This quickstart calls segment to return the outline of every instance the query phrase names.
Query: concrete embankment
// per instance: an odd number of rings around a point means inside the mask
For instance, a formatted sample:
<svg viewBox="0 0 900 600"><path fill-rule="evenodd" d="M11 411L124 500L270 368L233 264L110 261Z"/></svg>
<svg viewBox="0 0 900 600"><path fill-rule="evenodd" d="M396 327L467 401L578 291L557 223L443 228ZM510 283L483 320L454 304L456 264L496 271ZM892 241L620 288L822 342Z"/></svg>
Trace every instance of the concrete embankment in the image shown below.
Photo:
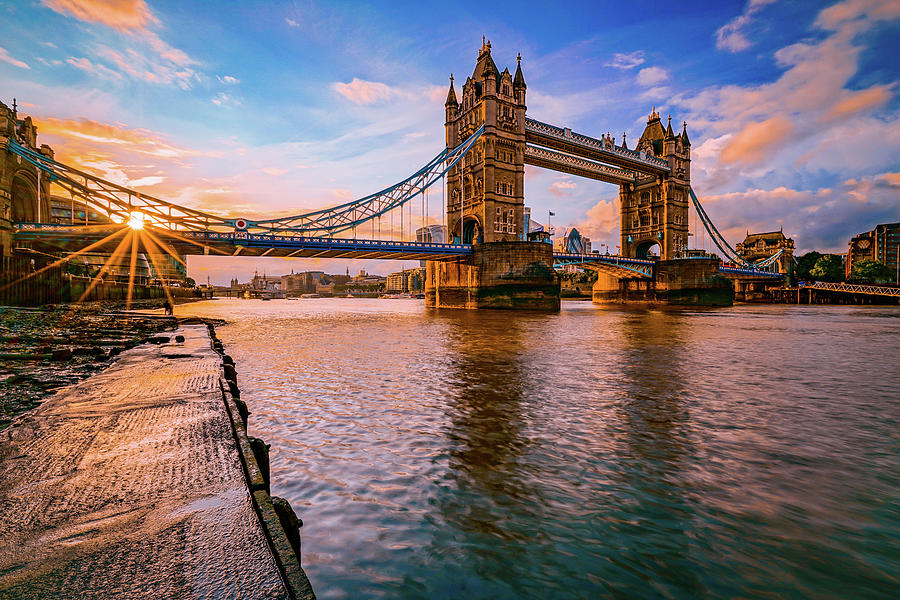
<svg viewBox="0 0 900 600"><path fill-rule="evenodd" d="M107 369L55 393L35 409L16 418L0 437L0 598L315 598L299 562L299 523L286 501L269 496L267 447L246 434L246 406L240 401L235 369L208 325L183 323L161 343L140 345L121 353Z"/></svg>

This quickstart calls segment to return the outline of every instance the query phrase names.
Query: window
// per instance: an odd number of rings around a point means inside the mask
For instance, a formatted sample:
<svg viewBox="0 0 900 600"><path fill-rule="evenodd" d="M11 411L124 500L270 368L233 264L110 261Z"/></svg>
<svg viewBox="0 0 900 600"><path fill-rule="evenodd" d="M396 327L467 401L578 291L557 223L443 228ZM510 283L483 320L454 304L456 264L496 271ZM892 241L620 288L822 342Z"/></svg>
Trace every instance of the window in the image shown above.
<svg viewBox="0 0 900 600"><path fill-rule="evenodd" d="M501 207L497 207L496 212L495 227L494 231L497 233L516 233L515 210L511 208L505 209Z"/></svg>

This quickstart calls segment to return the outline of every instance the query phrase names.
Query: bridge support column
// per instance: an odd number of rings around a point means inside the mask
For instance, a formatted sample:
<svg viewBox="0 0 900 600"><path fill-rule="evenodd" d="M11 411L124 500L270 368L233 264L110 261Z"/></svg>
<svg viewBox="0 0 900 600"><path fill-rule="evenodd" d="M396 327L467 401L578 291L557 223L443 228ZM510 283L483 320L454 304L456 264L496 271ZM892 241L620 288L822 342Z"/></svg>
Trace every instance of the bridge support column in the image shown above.
<svg viewBox="0 0 900 600"><path fill-rule="evenodd" d="M730 281L718 272L718 259L685 259L660 261L655 266L653 279L623 279L601 272L593 288L593 302L598 304L611 303L660 304L706 306L729 306L733 304L734 292Z"/></svg>
<svg viewBox="0 0 900 600"><path fill-rule="evenodd" d="M558 311L560 307L560 280L553 268L552 246L544 243L526 242L490 242L474 245L472 257L443 261L431 261L427 262L425 291L427 308L480 309L484 308L525 310Z"/></svg>

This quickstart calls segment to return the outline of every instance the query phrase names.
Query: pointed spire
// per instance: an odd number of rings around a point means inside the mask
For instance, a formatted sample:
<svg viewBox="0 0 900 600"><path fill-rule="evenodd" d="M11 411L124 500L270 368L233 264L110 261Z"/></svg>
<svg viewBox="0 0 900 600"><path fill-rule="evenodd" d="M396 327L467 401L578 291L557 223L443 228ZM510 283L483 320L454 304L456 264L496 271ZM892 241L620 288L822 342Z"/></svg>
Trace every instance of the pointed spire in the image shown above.
<svg viewBox="0 0 900 600"><path fill-rule="evenodd" d="M671 126L671 117L669 114L668 119L668 123L666 131L666 139L675 139L675 136Z"/></svg>
<svg viewBox="0 0 900 600"><path fill-rule="evenodd" d="M690 143L686 129L686 120L683 124L682 141L683 146L690 146Z"/></svg>
<svg viewBox="0 0 900 600"><path fill-rule="evenodd" d="M651 110L650 116L648 118L648 124L652 123L655 120L659 120L659 115L655 109L654 105Z"/></svg>
<svg viewBox="0 0 900 600"><path fill-rule="evenodd" d="M458 106L458 102L456 96L453 83L454 79L452 73L450 75L450 81L448 95L445 103L445 107Z"/></svg>
<svg viewBox="0 0 900 600"><path fill-rule="evenodd" d="M514 78L514 89L526 89L526 85L524 77L521 66L521 55L519 52L517 55L517 67Z"/></svg>
<svg viewBox="0 0 900 600"><path fill-rule="evenodd" d="M627 133L623 132L622 143L622 148L627 150L628 149L626 139L626 134Z"/></svg>

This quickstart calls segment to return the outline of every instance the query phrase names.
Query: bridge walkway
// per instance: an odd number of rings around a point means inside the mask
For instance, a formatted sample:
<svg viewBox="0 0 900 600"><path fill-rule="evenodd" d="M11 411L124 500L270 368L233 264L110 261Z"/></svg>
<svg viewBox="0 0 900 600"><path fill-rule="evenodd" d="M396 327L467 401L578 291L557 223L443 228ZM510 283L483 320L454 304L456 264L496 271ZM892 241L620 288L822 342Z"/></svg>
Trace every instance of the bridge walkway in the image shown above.
<svg viewBox="0 0 900 600"><path fill-rule="evenodd" d="M184 343L146 344L124 352L112 366L80 383L64 389L2 433L0 453L0 598L287 598L291 597L252 502L220 384L221 356L212 349L206 325L184 325L175 333L185 336Z"/></svg>

